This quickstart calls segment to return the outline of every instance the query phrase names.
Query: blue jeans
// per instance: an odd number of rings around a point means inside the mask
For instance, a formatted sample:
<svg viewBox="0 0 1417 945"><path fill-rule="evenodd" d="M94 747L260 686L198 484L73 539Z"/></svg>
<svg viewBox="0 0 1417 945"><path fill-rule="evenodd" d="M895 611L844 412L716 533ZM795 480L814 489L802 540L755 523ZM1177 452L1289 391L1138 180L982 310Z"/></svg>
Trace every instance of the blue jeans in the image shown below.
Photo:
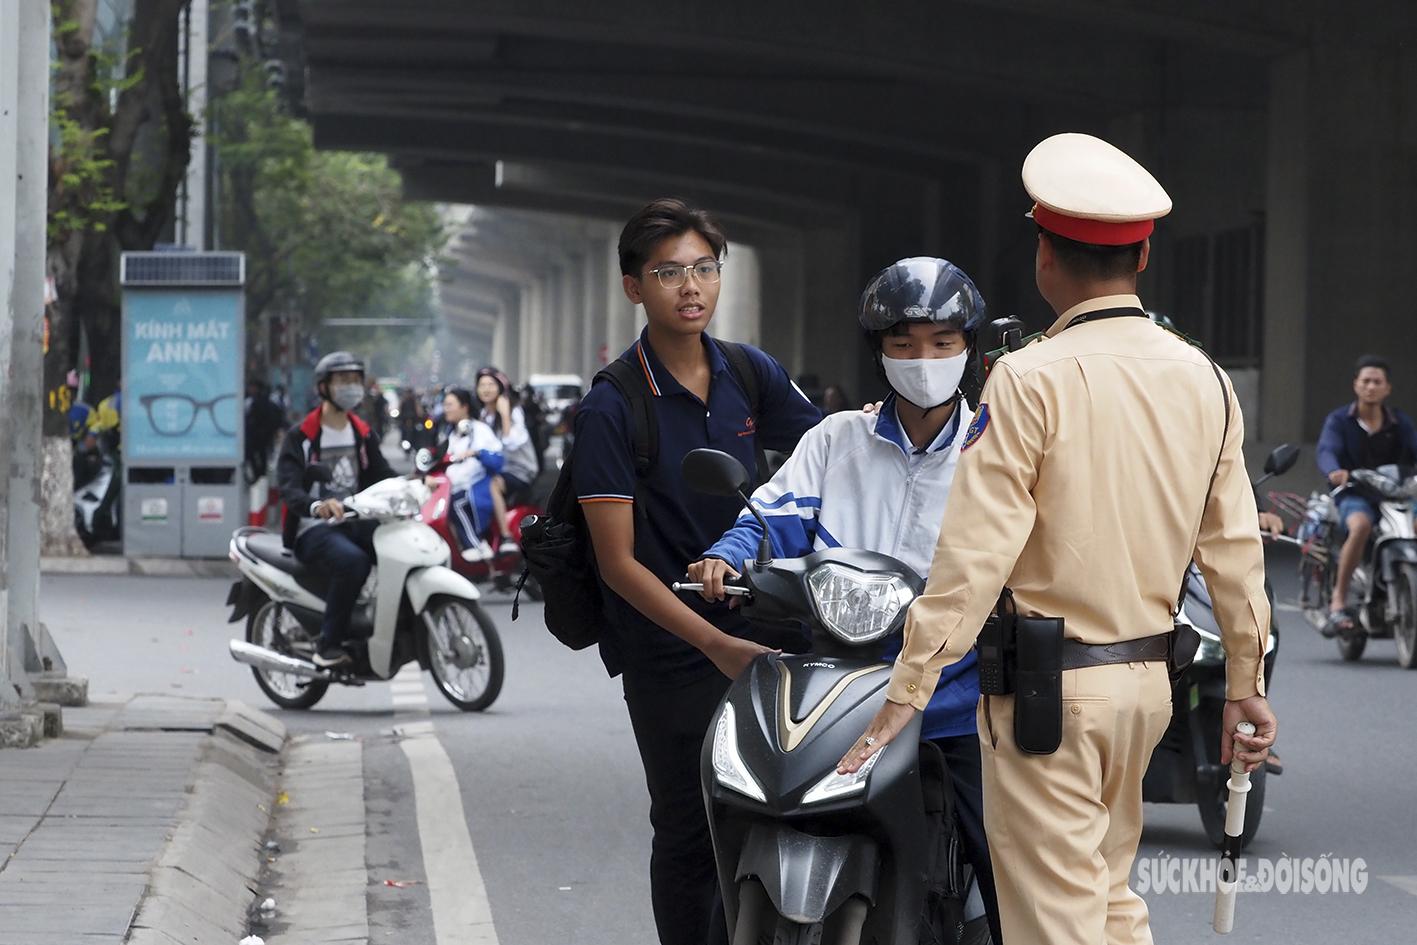
<svg viewBox="0 0 1417 945"><path fill-rule="evenodd" d="M297 538L294 550L297 559L328 580L321 631L321 646L340 645L348 638L350 619L359 594L370 573L375 559L372 536L378 525L376 521L358 520L334 526L320 524L307 530Z"/></svg>

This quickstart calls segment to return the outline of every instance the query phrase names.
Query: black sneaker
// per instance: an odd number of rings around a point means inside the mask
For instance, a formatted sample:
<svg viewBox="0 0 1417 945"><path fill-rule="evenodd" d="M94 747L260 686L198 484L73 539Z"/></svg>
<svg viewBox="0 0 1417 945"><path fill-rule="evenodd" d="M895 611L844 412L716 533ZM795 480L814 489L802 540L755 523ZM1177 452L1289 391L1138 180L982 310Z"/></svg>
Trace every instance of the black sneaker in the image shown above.
<svg viewBox="0 0 1417 945"><path fill-rule="evenodd" d="M352 662L350 655L340 644L321 643L313 659L314 664L322 668L334 668Z"/></svg>

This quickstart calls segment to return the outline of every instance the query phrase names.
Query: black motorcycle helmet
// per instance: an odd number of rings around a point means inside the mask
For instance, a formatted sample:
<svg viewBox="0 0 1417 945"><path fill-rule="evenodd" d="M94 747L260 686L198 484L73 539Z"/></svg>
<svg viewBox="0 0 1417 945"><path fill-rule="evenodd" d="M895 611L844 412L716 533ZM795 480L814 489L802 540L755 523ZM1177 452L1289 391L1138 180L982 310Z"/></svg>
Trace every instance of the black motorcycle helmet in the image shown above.
<svg viewBox="0 0 1417 945"><path fill-rule="evenodd" d="M976 286L964 272L947 260L931 257L912 257L897 261L880 272L868 283L860 299L858 317L872 355L878 376L886 380L882 360L883 337L890 329L901 323L936 323L963 331L968 349L977 358L977 334L987 315L986 305ZM972 389L977 371L967 372L965 387Z"/></svg>
<svg viewBox="0 0 1417 945"><path fill-rule="evenodd" d="M363 376L366 372L365 361L350 352L341 350L326 354L315 364L314 375L317 392L322 399L329 399L328 381L333 374L341 372L357 371Z"/></svg>

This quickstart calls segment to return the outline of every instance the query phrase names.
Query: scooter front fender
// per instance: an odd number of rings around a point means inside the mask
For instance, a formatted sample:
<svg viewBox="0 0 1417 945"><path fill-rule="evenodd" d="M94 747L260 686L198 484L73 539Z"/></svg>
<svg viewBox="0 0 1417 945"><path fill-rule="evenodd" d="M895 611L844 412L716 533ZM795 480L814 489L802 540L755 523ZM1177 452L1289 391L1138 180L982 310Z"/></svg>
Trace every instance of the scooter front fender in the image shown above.
<svg viewBox="0 0 1417 945"><path fill-rule="evenodd" d="M822 837L805 834L783 824L756 824L750 830L743 848L737 872L737 881L752 877L759 881L779 914L797 923L806 924L821 922L854 894L874 903L877 878L877 847L872 839L859 835Z"/></svg>
<svg viewBox="0 0 1417 945"><path fill-rule="evenodd" d="M426 609L428 602L433 596L442 595L473 601L480 600L480 594L475 585L465 578L446 566L439 565L416 569L408 573L405 586L413 612L419 615Z"/></svg>

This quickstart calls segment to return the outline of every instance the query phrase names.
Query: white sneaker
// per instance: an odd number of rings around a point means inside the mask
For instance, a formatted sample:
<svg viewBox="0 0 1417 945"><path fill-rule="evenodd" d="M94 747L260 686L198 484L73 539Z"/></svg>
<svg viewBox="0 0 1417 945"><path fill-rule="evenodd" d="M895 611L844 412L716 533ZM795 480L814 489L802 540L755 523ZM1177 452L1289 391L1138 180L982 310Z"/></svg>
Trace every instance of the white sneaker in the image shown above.
<svg viewBox="0 0 1417 945"><path fill-rule="evenodd" d="M461 552L461 556L465 561L474 563L488 561L492 559L494 555L492 548L487 542L479 540L476 546L465 549Z"/></svg>

